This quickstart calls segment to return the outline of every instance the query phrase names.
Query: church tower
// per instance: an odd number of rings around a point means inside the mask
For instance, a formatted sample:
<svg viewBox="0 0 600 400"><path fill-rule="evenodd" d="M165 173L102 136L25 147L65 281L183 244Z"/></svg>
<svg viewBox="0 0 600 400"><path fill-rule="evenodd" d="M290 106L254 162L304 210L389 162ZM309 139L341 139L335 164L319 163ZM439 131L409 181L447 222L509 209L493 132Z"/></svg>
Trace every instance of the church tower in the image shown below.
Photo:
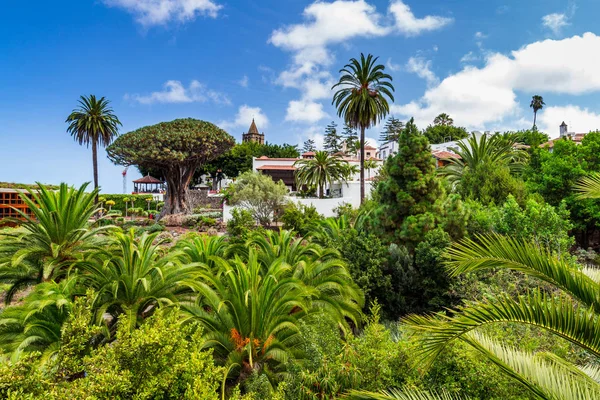
<svg viewBox="0 0 600 400"><path fill-rule="evenodd" d="M242 141L245 142L256 142L260 144L264 144L264 133L259 133L258 129L255 123L254 118L247 133L243 133L242 136Z"/></svg>
<svg viewBox="0 0 600 400"><path fill-rule="evenodd" d="M567 124L563 121L561 125L560 126L560 138L564 138L568 136L568 128Z"/></svg>

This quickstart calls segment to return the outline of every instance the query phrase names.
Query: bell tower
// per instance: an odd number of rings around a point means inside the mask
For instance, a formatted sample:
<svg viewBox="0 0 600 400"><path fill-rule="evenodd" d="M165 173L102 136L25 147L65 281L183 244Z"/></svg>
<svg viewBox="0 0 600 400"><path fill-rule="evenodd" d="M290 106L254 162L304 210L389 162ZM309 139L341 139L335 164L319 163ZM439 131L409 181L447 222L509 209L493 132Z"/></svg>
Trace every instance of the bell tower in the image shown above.
<svg viewBox="0 0 600 400"><path fill-rule="evenodd" d="M243 133L242 136L242 141L245 142L256 142L260 144L264 144L264 133L259 133L258 129L255 122L254 117L253 119L249 129L247 133Z"/></svg>

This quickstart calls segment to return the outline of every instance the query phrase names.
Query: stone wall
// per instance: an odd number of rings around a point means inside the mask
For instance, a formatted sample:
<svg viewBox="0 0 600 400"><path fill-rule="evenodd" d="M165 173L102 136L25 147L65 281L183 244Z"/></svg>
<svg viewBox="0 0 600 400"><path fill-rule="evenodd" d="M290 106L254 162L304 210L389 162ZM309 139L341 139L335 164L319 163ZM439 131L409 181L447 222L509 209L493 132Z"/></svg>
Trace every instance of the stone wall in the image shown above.
<svg viewBox="0 0 600 400"><path fill-rule="evenodd" d="M199 206L205 206L210 204L211 208L216 209L220 209L222 202L222 197L208 196L208 190L190 190L188 193L188 197L190 204L190 209L192 210Z"/></svg>

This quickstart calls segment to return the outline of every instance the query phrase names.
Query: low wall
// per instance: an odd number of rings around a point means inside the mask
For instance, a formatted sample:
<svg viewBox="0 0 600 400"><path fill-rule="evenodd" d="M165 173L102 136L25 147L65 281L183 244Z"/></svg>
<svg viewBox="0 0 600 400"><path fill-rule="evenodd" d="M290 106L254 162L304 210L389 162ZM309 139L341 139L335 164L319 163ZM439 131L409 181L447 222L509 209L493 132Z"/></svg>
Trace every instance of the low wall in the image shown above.
<svg viewBox="0 0 600 400"><path fill-rule="evenodd" d="M210 205L210 208L216 209L221 208L221 204L223 200L223 198L219 196L208 196L208 190L190 190L188 193L188 198L190 205L190 210L200 206Z"/></svg>

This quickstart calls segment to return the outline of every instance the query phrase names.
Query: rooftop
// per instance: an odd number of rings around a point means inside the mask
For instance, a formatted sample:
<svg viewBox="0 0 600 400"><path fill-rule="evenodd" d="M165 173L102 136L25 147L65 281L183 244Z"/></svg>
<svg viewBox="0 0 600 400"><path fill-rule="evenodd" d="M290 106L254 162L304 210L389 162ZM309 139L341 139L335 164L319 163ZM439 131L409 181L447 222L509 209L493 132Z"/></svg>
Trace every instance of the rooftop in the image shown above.
<svg viewBox="0 0 600 400"><path fill-rule="evenodd" d="M286 170L293 171L297 169L295 166L288 165L290 166L282 165L265 165L255 168L258 170Z"/></svg>
<svg viewBox="0 0 600 400"><path fill-rule="evenodd" d="M158 184L162 184L164 182L160 180L149 175L148 175L144 177L133 181L135 183Z"/></svg>

